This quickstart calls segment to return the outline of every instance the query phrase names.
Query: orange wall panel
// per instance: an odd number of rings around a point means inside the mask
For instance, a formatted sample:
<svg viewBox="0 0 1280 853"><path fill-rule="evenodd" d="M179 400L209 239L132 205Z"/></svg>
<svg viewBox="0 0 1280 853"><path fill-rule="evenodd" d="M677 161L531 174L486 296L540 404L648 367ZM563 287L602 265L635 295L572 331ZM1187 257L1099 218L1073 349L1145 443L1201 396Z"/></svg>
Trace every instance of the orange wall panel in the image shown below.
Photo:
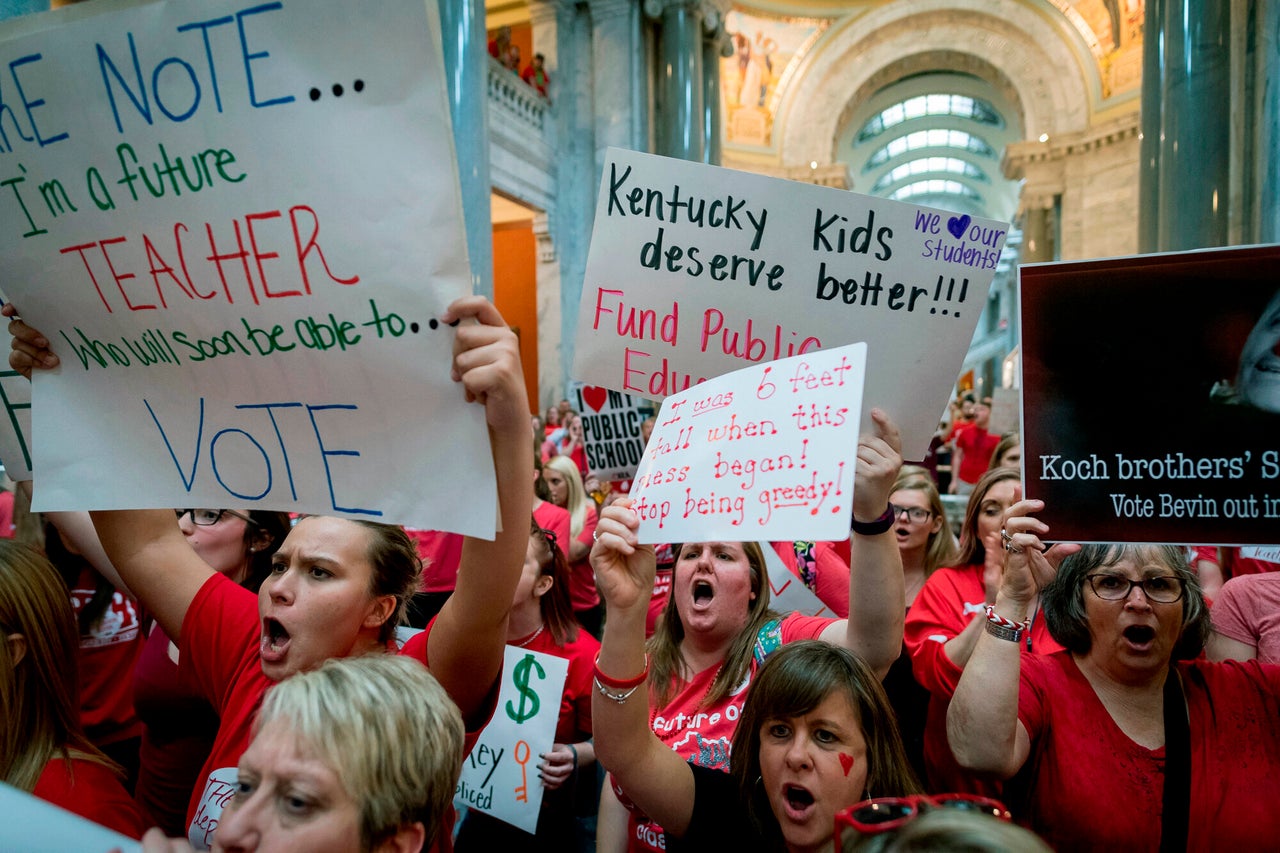
<svg viewBox="0 0 1280 853"><path fill-rule="evenodd" d="M538 373L536 258L536 243L530 221L494 224L492 232L492 242L494 277L494 303L508 323L519 335L522 364L531 407L536 412L539 404Z"/></svg>

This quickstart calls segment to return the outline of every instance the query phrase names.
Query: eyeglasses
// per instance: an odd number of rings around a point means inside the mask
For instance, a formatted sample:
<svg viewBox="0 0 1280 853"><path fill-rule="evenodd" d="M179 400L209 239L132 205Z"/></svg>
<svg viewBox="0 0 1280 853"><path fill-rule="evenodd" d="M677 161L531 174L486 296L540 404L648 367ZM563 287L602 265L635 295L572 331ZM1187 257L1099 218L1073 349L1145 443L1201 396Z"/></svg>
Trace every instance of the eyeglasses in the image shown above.
<svg viewBox="0 0 1280 853"><path fill-rule="evenodd" d="M890 503L889 507L895 519L905 513L910 521L916 523L924 522L933 516L933 512L919 507L903 507Z"/></svg>
<svg viewBox="0 0 1280 853"><path fill-rule="evenodd" d="M1104 600L1115 601L1127 599L1135 586L1141 587L1146 598L1159 603L1172 603L1181 599L1184 593L1184 579L1170 575L1158 575L1135 581L1118 574L1099 573L1086 576L1096 596Z"/></svg>
<svg viewBox="0 0 1280 853"><path fill-rule="evenodd" d="M990 815L1006 822L1011 821L1011 814L1003 804L993 799L961 793L954 793L930 796L916 795L904 797L877 798L865 800L837 813L835 817L834 838L837 850L842 848L841 834L847 828L863 836L896 830L925 811L933 809L952 809Z"/></svg>
<svg viewBox="0 0 1280 853"><path fill-rule="evenodd" d="M190 514L192 523L198 526L212 526L218 523L224 514L239 518L247 523L256 527L260 525L248 516L232 510L226 509L184 508L175 510L176 515L179 520L185 515Z"/></svg>
<svg viewBox="0 0 1280 853"><path fill-rule="evenodd" d="M548 529L540 527L535 524L534 529L538 534L542 536L554 555L554 551L558 547L557 542L557 538L554 532Z"/></svg>

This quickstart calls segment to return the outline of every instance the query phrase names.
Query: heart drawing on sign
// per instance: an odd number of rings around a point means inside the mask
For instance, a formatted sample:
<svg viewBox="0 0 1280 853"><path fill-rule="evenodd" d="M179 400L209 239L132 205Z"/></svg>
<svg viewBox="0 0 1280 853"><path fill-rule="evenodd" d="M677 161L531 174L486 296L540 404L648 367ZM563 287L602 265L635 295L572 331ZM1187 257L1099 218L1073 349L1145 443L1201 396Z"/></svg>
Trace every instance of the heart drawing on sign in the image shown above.
<svg viewBox="0 0 1280 853"><path fill-rule="evenodd" d="M607 391L605 388L593 386L587 386L582 389L581 394L584 403L590 407L593 411L598 412L603 408L607 401Z"/></svg>
<svg viewBox="0 0 1280 853"><path fill-rule="evenodd" d="M947 227L949 232L958 239L962 238L971 223L971 218L968 214L957 217L951 217L948 221Z"/></svg>

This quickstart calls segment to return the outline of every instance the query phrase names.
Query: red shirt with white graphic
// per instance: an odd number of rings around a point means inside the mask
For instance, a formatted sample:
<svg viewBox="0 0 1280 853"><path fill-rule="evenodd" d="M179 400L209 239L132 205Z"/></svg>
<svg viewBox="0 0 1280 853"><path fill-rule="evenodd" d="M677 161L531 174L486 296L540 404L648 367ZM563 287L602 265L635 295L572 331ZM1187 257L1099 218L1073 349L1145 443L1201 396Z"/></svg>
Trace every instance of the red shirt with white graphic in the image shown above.
<svg viewBox="0 0 1280 853"><path fill-rule="evenodd" d="M141 735L142 725L134 710L132 675L146 639L141 634L139 609L134 599L116 590L101 616L81 634L79 668L81 722L89 739L100 747ZM78 620L80 612L94 598L99 580L99 574L85 562L70 592L71 604Z"/></svg>

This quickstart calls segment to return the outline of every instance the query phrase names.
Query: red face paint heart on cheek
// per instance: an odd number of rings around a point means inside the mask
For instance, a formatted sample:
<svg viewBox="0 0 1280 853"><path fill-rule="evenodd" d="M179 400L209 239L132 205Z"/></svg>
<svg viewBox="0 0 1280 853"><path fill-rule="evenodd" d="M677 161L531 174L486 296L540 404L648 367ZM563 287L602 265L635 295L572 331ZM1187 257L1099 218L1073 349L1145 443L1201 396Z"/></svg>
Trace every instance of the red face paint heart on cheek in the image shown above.
<svg viewBox="0 0 1280 853"><path fill-rule="evenodd" d="M853 756L843 753L838 753L838 757L846 777L848 776L855 762L855 760Z"/></svg>

